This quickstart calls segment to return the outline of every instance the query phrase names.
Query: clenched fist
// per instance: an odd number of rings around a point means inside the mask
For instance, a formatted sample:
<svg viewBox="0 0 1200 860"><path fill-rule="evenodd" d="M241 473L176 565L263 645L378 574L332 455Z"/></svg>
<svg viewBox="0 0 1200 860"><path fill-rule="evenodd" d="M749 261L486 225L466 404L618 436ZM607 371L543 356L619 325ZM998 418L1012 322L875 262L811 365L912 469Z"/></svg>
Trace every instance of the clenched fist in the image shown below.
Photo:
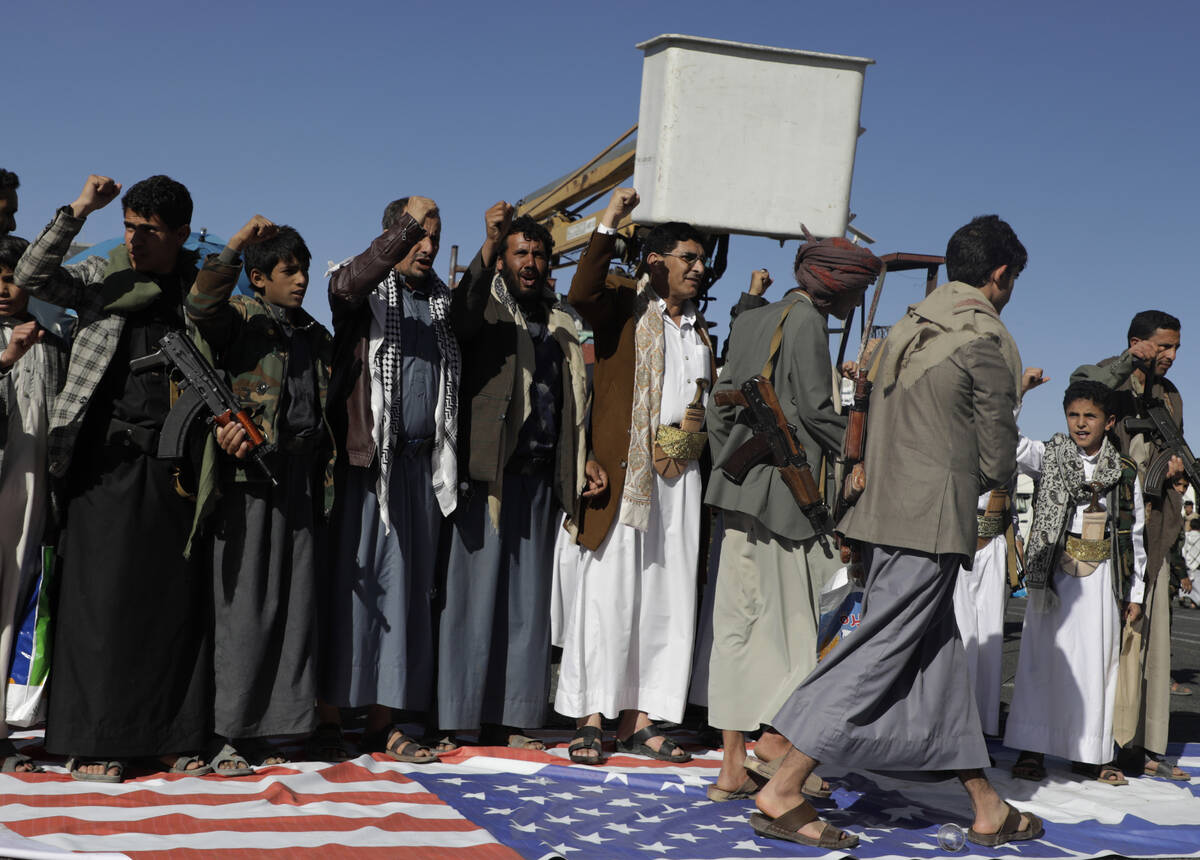
<svg viewBox="0 0 1200 860"><path fill-rule="evenodd" d="M752 271L749 294L755 296L762 296L773 282L768 270L764 268Z"/></svg>
<svg viewBox="0 0 1200 860"><path fill-rule="evenodd" d="M408 214L416 221L418 225L424 226L426 219L431 216L437 216L438 212L438 207L434 200L426 197L416 196L410 196L404 212Z"/></svg>
<svg viewBox="0 0 1200 860"><path fill-rule="evenodd" d="M600 223L609 228L614 228L637 207L640 199L635 189L629 188L618 188L613 193L609 203L601 219Z"/></svg>
<svg viewBox="0 0 1200 860"><path fill-rule="evenodd" d="M7 371L37 343L44 339L45 332L39 325L36 320L30 320L14 327L8 344L0 355L0 370Z"/></svg>
<svg viewBox="0 0 1200 860"><path fill-rule="evenodd" d="M259 244L272 238L278 234L278 226L262 215L254 215L230 240L227 247L239 252L247 245Z"/></svg>
<svg viewBox="0 0 1200 860"><path fill-rule="evenodd" d="M108 177L94 174L89 176L82 189L79 196L70 207L76 218L82 218L93 212L105 207L120 194L122 185Z"/></svg>

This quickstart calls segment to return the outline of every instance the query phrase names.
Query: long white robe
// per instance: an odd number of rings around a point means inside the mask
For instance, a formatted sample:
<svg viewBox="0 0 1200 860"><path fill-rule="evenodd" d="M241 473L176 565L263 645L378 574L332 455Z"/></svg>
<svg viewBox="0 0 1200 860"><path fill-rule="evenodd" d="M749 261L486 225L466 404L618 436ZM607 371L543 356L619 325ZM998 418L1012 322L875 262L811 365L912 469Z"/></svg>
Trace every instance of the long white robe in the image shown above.
<svg viewBox="0 0 1200 860"><path fill-rule="evenodd" d="M984 734L995 735L999 733L999 711L1001 699L1003 627L1008 584L1007 579L1007 544L1001 534L975 553L972 570L960 569L954 592L954 608L959 631L966 653L970 681L974 689ZM985 513L990 493L986 493L979 497L979 513Z"/></svg>
<svg viewBox="0 0 1200 860"><path fill-rule="evenodd" d="M1121 628L1121 609L1113 596L1109 561L1104 561L1089 577L1074 577L1055 567L1052 584L1058 598L1056 607L1040 613L1030 600L1024 621L1013 700L1003 743L1010 748L1039 752L1069 760L1104 765L1113 758L1113 725ZM1142 603L1146 560L1143 538L1144 510L1140 481L1136 481L1134 492L1135 521L1133 528L1134 567L1129 602ZM1022 437L1017 454L1019 470L1035 476L1042 472L1045 444ZM1092 478L1099 457L1080 454L1086 480ZM1085 504L1077 507L1069 530L1078 533Z"/></svg>
<svg viewBox="0 0 1200 860"><path fill-rule="evenodd" d="M554 709L567 716L582 717L598 712L615 718L622 709L646 710L652 718L679 722L686 705L695 630L697 565L702 504L699 465L693 463L678 477L666 480L655 472L649 526L644 532L616 520L597 551L559 546L556 559L553 612L557 616L553 637L564 648ZM696 317L685 313L678 326L666 313L661 299L656 304L664 319L664 366L659 423L679 423L695 394L697 379L709 379L709 351L694 327Z"/></svg>
<svg viewBox="0 0 1200 860"><path fill-rule="evenodd" d="M48 477L46 471L47 411L44 392L45 346L37 343L8 372L0 376L0 385L9 386L7 438L0 461L0 615L0 660L7 674L16 631L15 619L19 595L39 571L41 560L40 546L45 521ZM7 737L8 729L4 722L7 684L0 686L0 738ZM0 325L0 352L6 347L11 328Z"/></svg>

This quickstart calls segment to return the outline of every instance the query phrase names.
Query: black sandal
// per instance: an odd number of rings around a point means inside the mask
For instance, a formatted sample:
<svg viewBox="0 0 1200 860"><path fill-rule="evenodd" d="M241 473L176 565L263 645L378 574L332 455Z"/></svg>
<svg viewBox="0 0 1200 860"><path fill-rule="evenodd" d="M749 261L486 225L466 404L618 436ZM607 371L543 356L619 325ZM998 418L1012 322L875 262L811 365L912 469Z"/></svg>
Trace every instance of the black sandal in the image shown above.
<svg viewBox="0 0 1200 860"><path fill-rule="evenodd" d="M683 750L669 738L665 736L657 726L651 724L623 740L617 738L616 747L619 752L649 757L656 760L679 763L685 763L692 759L691 754ZM649 747L645 742L655 737L664 738L658 750ZM682 753L682 757L670 754L678 749Z"/></svg>
<svg viewBox="0 0 1200 860"><path fill-rule="evenodd" d="M336 763L344 762L352 758L352 754L346 742L340 725L332 722L319 723L305 744L305 755L309 760Z"/></svg>
<svg viewBox="0 0 1200 860"><path fill-rule="evenodd" d="M576 731L576 740L568 746L568 754L571 762L586 765L601 765L602 742L603 732L600 727L592 726L584 726ZM596 756L583 755L582 750L595 752Z"/></svg>

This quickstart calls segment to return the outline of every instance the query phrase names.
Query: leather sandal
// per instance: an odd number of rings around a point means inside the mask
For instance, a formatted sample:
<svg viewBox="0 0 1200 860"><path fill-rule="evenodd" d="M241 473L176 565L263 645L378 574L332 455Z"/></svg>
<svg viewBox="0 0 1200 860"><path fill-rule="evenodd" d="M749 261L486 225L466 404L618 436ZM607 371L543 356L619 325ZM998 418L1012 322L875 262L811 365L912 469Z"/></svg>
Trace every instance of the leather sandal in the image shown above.
<svg viewBox="0 0 1200 860"><path fill-rule="evenodd" d="M113 784L123 782L128 762L121 760L105 760L70 757L66 763L66 767L73 779L80 781L107 783ZM99 773L84 773L81 768L89 765L101 765L104 769ZM108 770L117 770L117 774L109 774Z"/></svg>
<svg viewBox="0 0 1200 860"><path fill-rule="evenodd" d="M438 760L439 754L408 735L396 724L376 732L364 732L360 744L360 749L365 752L382 752L398 762L417 764L431 763ZM416 752L403 752L403 750L416 747ZM421 750L428 754L421 755Z"/></svg>
<svg viewBox="0 0 1200 860"><path fill-rule="evenodd" d="M1112 763L1101 765L1078 762L1072 762L1071 767L1072 773L1113 786L1121 786L1129 784L1123 773Z"/></svg>
<svg viewBox="0 0 1200 860"><path fill-rule="evenodd" d="M975 831L973 827L967 831L967 839L976 844L988 847L994 847L1011 842L1037 840L1044 834L1044 826L1042 820L1037 816L1029 812L1023 813L1010 805L1006 804L1009 811L999 831L991 834L982 834ZM1020 820L1023 814L1028 821L1025 828L1020 828Z"/></svg>
<svg viewBox="0 0 1200 860"><path fill-rule="evenodd" d="M756 758L747 757L744 763L744 767L753 777L761 779L765 782L773 777L778 770L782 762L782 757L766 762ZM801 788L801 792L807 796L816 799L826 799L832 796L833 790L821 777L814 772L806 778Z"/></svg>
<svg viewBox="0 0 1200 860"><path fill-rule="evenodd" d="M772 818L762 813L755 813L750 816L750 824L754 831L762 836L814 847L844 850L857 846L859 842L858 836L838 829L826 821L822 821L823 828L819 837L811 837L797 831L810 822L820 820L816 810L807 800L780 816Z"/></svg>
<svg viewBox="0 0 1200 860"><path fill-rule="evenodd" d="M572 763L590 765L601 765L602 741L603 732L601 728L594 726L584 726L576 731L576 739L568 747L568 754ZM595 751L596 755L590 756L581 754L583 750Z"/></svg>
<svg viewBox="0 0 1200 860"><path fill-rule="evenodd" d="M657 726L651 724L629 736L623 740L618 738L616 742L616 750L623 753L646 756L655 760L678 763L685 763L692 759L691 754L685 751L669 738L667 738ZM647 741L656 737L664 738L657 751L645 743ZM677 749L682 753L681 757L670 754Z"/></svg>
<svg viewBox="0 0 1200 860"><path fill-rule="evenodd" d="M1043 758L1041 754L1022 752L1012 767L1011 773L1012 777L1030 781L1039 782L1045 779L1046 775Z"/></svg>
<svg viewBox="0 0 1200 860"><path fill-rule="evenodd" d="M740 788L731 791L722 789L715 784L708 785L706 791L707 798L714 802L723 802L748 798L758 793L762 786L748 775Z"/></svg>
<svg viewBox="0 0 1200 860"><path fill-rule="evenodd" d="M209 764L213 772L222 777L234 777L249 776L254 774L254 770L249 764L246 758L231 744L226 742L216 754L210 759ZM222 763L231 766L221 767Z"/></svg>

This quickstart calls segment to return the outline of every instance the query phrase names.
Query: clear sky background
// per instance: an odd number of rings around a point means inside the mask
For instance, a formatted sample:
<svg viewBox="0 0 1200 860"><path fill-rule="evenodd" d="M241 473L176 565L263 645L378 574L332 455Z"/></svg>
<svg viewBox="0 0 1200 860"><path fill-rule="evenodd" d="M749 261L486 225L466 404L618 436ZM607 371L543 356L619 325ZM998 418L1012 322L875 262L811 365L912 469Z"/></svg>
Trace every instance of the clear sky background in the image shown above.
<svg viewBox="0 0 1200 860"><path fill-rule="evenodd" d="M12 3L3 12L6 80L0 166L19 172L22 183L17 233L32 239L57 207L73 200L89 172L105 173L127 184L162 171L187 184L196 202L193 226L227 237L256 212L301 230L315 256L307 308L325 321L324 264L361 251L378 232L382 206L395 197L418 192L438 199L445 223L438 270L445 277L451 243L468 260L482 239L482 212L499 198L512 202L581 164L637 120L642 58L634 44L664 32L868 57L878 62L867 70L851 206L857 226L878 239L872 250L942 254L949 234L975 215L996 212L1011 223L1029 250L1029 264L1004 315L1028 365L1043 366L1053 381L1030 395L1021 419L1024 432L1043 438L1062 428L1060 397L1072 368L1121 351L1129 318L1138 310L1159 307L1183 319L1183 347L1171 376L1183 391L1194 446L1200 414L1194 340L1200 309L1195 265L1200 85L1194 54L1200 4L1192 2L923 2L622 2L427 3L314 1ZM796 244L734 236L726 278L715 286L709 318L722 324L753 267L770 268L775 298L787 288ZM922 294L923 273L890 274L877 321L891 323ZM80 238L93 243L119 234L122 214L115 205L91 216Z"/></svg>

